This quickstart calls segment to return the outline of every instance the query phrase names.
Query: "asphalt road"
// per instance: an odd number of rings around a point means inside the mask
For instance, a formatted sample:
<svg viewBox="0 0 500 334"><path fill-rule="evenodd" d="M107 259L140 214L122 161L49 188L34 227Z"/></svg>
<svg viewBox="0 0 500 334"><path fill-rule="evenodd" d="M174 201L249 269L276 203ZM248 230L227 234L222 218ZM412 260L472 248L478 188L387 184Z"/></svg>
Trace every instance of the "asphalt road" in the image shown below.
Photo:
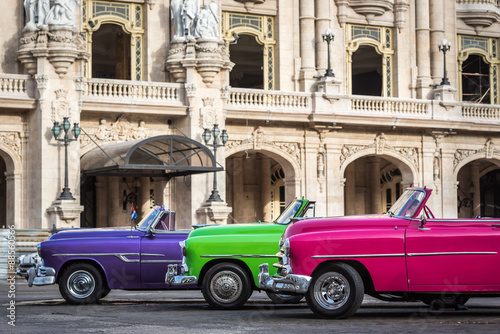
<svg viewBox="0 0 500 334"><path fill-rule="evenodd" d="M467 304L469 310L461 311L450 310L442 311L430 311L423 303L394 303L382 302L366 296L361 309L351 318L343 320L331 320L319 318L310 311L305 302L295 305L273 305L264 293L255 292L243 309L234 311L220 311L211 309L204 300L200 291L126 291L114 290L98 304L92 305L76 306L67 304L59 294L58 285L29 288L25 282L17 280L15 286L0 281L0 333L161 333L244 333L248 332L273 333L396 333L500 333L500 298L471 299Z"/></svg>

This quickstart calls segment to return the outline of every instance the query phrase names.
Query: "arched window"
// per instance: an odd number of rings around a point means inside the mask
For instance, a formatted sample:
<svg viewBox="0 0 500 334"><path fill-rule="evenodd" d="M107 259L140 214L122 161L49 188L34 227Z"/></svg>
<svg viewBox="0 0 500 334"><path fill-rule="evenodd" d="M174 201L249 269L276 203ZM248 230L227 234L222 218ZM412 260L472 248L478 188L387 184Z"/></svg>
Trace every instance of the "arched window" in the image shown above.
<svg viewBox="0 0 500 334"><path fill-rule="evenodd" d="M382 96L383 92L382 85L382 56L376 52L374 47L367 45L362 45L352 54L352 94L357 95Z"/></svg>

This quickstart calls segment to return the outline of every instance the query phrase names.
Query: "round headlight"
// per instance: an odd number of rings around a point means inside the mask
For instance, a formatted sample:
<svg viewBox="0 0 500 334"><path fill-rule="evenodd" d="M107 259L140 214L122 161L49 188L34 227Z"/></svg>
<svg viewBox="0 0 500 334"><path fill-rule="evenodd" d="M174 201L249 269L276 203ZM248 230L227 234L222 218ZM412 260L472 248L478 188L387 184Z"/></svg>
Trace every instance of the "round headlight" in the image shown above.
<svg viewBox="0 0 500 334"><path fill-rule="evenodd" d="M285 239L283 247L284 253L285 256L289 256L290 254L290 242L288 238L286 239Z"/></svg>

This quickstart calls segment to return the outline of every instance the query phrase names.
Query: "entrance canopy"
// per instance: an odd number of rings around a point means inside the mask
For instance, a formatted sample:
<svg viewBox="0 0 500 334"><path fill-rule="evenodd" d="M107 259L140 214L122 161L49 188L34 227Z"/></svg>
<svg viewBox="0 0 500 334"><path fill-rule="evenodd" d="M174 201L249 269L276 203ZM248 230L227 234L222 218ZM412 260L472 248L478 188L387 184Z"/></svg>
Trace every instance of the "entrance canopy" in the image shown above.
<svg viewBox="0 0 500 334"><path fill-rule="evenodd" d="M192 174L222 171L223 167L217 167L215 158L208 148L200 143L186 137L174 135L166 135L112 144L104 145L91 150L81 158L81 171L86 175L129 176L137 177L142 176L171 178L177 176L183 176Z"/></svg>

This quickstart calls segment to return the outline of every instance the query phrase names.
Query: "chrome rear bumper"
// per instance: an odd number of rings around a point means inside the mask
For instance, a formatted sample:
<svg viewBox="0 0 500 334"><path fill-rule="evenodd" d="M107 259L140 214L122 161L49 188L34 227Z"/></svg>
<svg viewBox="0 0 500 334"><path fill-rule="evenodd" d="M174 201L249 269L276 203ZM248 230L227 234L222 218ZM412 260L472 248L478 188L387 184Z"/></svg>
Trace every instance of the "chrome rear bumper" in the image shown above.
<svg viewBox="0 0 500 334"><path fill-rule="evenodd" d="M269 277L269 268L267 263L259 265L259 273L258 277L259 287L264 290L273 292L278 293L282 293L305 294L309 288L310 282L312 278L308 276L303 275L299 275L289 274L284 277Z"/></svg>
<svg viewBox="0 0 500 334"><path fill-rule="evenodd" d="M165 283L169 286L179 286L196 285L198 282L197 277L195 276L177 275L178 271L177 266L176 264L170 264L172 265L168 265L168 268L165 279Z"/></svg>

